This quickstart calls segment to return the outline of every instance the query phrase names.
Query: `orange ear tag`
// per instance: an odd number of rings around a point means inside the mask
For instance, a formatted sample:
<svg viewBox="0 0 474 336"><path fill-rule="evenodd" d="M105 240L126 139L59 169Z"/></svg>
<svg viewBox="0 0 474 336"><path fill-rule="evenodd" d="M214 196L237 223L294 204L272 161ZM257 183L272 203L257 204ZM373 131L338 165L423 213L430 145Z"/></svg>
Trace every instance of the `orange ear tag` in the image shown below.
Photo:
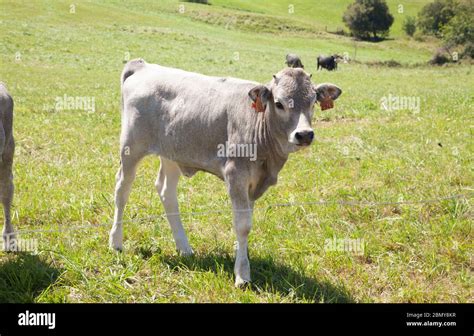
<svg viewBox="0 0 474 336"><path fill-rule="evenodd" d="M333 108L334 107L334 103L332 99L329 97L325 97L320 103L321 109L322 111Z"/></svg>
<svg viewBox="0 0 474 336"><path fill-rule="evenodd" d="M257 97L255 102L252 103L252 108L257 112L265 112L265 108L262 103L260 97Z"/></svg>

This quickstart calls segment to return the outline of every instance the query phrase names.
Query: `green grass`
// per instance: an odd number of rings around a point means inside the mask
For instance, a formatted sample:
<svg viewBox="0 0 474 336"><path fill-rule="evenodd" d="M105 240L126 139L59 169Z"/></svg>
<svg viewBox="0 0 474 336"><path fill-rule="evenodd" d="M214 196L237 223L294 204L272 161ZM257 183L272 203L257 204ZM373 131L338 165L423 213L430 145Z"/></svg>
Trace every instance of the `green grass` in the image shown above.
<svg viewBox="0 0 474 336"><path fill-rule="evenodd" d="M320 53L354 51L353 40L323 31L337 29L348 1L320 1L317 7L295 0L295 14L288 16L285 1L213 1L211 6L185 3L185 14L178 13L178 1L77 2L75 14L69 13L70 2L47 1L33 2L2 1L0 8L0 80L7 83L16 103L14 128L16 140L14 224L24 239L38 239L40 249L36 255L0 253L0 302L472 302L472 218L472 198L442 201L428 204L353 206L331 204L271 208L274 203L347 200L356 202L413 201L455 194L473 194L473 78L470 66L386 68L344 63L337 72L315 72L314 58ZM316 144L290 157L280 176L280 182L258 201L250 243L250 255L254 285L244 291L233 288L233 236L230 211L182 216L196 257L178 258L154 184L160 160L150 157L141 164L126 211L125 250L122 254L113 253L106 247L113 209L114 176L118 167L119 105L119 76L126 56L142 57L151 62L207 74L239 77L265 82L284 66L284 55L291 50L299 54L316 82L331 81L345 91L332 110L315 113ZM392 60L407 64L426 63L436 45L415 42L401 35L397 16L392 40L376 43L358 43L357 61ZM182 178L179 189L180 210L185 213L230 208L223 183L202 172L191 179ZM62 95L95 97L96 112L54 110L55 98ZM380 110L380 99L387 95L420 97L421 112ZM326 238L364 239L366 247L363 255L323 250ZM412 14L427 1L409 1L405 9ZM21 60L15 61L16 52L21 52ZM398 3L389 0L391 9ZM30 230L47 230L38 234Z"/></svg>

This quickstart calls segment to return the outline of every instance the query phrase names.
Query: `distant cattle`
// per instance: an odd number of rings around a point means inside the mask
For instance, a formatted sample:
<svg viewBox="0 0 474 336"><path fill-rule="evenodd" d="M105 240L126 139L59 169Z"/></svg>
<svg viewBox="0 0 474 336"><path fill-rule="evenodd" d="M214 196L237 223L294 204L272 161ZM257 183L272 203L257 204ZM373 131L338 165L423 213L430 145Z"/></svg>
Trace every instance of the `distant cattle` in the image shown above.
<svg viewBox="0 0 474 336"><path fill-rule="evenodd" d="M3 246L6 251L14 250L16 245L16 240L13 227L11 223L11 206L14 190L12 170L12 166L15 146L12 132L13 112L14 103L12 98L9 94L4 84L0 82L0 199L3 205L4 213L3 242Z"/></svg>
<svg viewBox="0 0 474 336"><path fill-rule="evenodd" d="M271 186L276 184L278 174L288 159L289 154L312 144L314 134L311 124L314 106L318 101L323 109L332 107L332 102L342 93L339 88L331 84L314 85L311 81L311 76L301 69L286 68L273 76L272 80L265 84L234 78L213 77L148 63L139 59L128 62L122 73L122 123L120 143L121 165L116 177L114 224L111 230L109 244L113 248L121 251L123 242L123 212L130 193L138 164L143 157L152 154L160 156L161 165L155 185L164 207L178 251L186 256L193 253L181 221L178 204L177 186L181 174L190 177L200 170L210 173L225 181L232 205L234 228L238 242L234 269L236 286L241 286L250 281L250 265L247 252L248 238L251 228L254 203ZM220 149L224 144L228 148L244 148L244 152L228 151L223 155ZM251 148L247 153L254 151L255 156L245 154L245 148Z"/></svg>
<svg viewBox="0 0 474 336"><path fill-rule="evenodd" d="M337 69L337 64L339 59L342 59L342 57L336 54L329 56L319 55L317 58L317 70L321 69L319 68L324 68L328 70L328 71L332 71Z"/></svg>
<svg viewBox="0 0 474 336"><path fill-rule="evenodd" d="M287 54L286 57L286 63L288 67L295 68L304 68L304 65L303 65L299 56L295 54Z"/></svg>

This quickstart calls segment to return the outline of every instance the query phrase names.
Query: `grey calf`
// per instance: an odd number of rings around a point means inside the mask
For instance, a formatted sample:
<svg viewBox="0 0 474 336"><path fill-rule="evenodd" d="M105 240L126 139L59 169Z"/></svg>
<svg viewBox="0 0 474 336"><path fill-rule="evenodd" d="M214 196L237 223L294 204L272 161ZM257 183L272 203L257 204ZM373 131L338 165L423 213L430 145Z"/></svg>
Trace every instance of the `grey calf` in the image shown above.
<svg viewBox="0 0 474 336"><path fill-rule="evenodd" d="M212 77L147 63L139 59L128 62L122 73L122 126L120 142L121 165L116 178L114 223L110 235L109 245L113 248L121 251L123 242L123 212L130 193L138 162L146 155L155 154L161 156L161 165L155 185L164 207L179 252L186 254L193 253L185 233L179 213L177 194L177 185L181 174L189 177L200 171L208 172L225 181L233 208L233 221L238 243L234 270L236 287L250 282L250 268L247 252L248 238L251 228L254 203L269 187L277 182L277 175L287 160L289 154L309 145L314 137L311 122L314 104L319 100L337 99L342 90L331 84L313 85L308 74L301 69L288 68L281 71L266 85L240 79ZM255 145L257 149L257 159L253 161L246 157L223 157L218 154L218 147L225 143Z"/></svg>
<svg viewBox="0 0 474 336"><path fill-rule="evenodd" d="M4 211L3 244L5 251L13 250L16 243L16 239L11 221L11 206L14 190L12 168L13 159L15 146L12 132L13 114L13 107L14 105L12 97L8 93L4 84L0 82L0 196Z"/></svg>

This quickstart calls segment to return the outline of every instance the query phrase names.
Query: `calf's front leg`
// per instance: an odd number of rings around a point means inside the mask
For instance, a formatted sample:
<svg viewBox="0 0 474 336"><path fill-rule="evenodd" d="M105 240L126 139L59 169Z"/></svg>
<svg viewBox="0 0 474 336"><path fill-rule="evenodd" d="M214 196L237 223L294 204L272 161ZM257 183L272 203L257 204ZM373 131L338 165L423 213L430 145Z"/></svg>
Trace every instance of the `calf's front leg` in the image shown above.
<svg viewBox="0 0 474 336"><path fill-rule="evenodd" d="M234 228L237 238L237 244L236 257L234 269L235 277L235 287L242 287L251 281L250 272L250 265L248 257L248 236L250 232L252 224L253 204L249 199L249 178L245 174L245 169L240 170L236 168L234 164L230 164L226 169L226 181L233 208L233 222Z"/></svg>

